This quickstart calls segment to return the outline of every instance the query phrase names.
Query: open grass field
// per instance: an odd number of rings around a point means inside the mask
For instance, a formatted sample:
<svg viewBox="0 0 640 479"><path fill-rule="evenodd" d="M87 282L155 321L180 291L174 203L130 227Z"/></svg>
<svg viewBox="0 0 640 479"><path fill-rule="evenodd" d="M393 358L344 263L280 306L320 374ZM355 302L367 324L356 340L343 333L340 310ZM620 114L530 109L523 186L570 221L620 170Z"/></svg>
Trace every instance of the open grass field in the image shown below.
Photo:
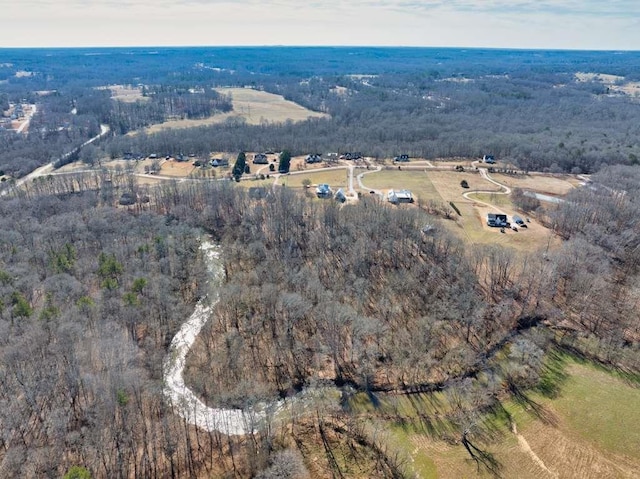
<svg viewBox="0 0 640 479"><path fill-rule="evenodd" d="M274 122L283 122L288 120L297 121L301 121L311 117L328 117L327 114L312 111L293 102L284 99L282 96L262 91L245 88L218 88L217 91L222 94L231 95L235 114L240 115L249 123L254 124L258 124L263 121Z"/></svg>
<svg viewBox="0 0 640 479"><path fill-rule="evenodd" d="M532 174L516 176L492 173L490 177L501 183L513 188L520 188L554 196L563 196L569 193L571 190L579 185L581 181L574 176L568 175L560 175L556 176Z"/></svg>
<svg viewBox="0 0 640 479"><path fill-rule="evenodd" d="M172 160L170 160L163 162L159 174L163 176L168 176L180 178L181 177L187 177L195 172L197 168L189 161L183 162L179 162Z"/></svg>
<svg viewBox="0 0 640 479"><path fill-rule="evenodd" d="M514 207L508 195L501 194L497 193L470 193L470 197L471 199L497 206L504 209L513 209Z"/></svg>
<svg viewBox="0 0 640 479"><path fill-rule="evenodd" d="M436 190L427 173L420 171L383 170L378 172L373 172L365 174L362 178L362 183L368 188L362 193L368 193L368 189L372 189L381 190L385 192L390 189L409 189L419 201L442 200L442 198Z"/></svg>
<svg viewBox="0 0 640 479"><path fill-rule="evenodd" d="M431 171L411 171L384 170L364 175L362 182L368 188L385 190L407 188L411 191L423 205L432 200L447 204L452 201L460 211L461 215L456 217L456 221L446 221L442 223L463 240L475 244L496 244L513 248L522 251L532 251L546 247L548 243L551 249L559 244L559 240L552 235L548 229L534 221L528 224L528 228L515 231L507 230L503 235L498 228L492 228L486 225L486 215L490 212L497 212L498 207L510 216L517 213L508 196L497 194L503 189L484 179L477 173L465 172ZM470 195L471 199L464 198L462 194L474 190L494 191L495 193L478 193ZM466 180L471 188L463 189L460 185L461 180ZM488 203L496 207L491 207L482 203Z"/></svg>
<svg viewBox="0 0 640 479"><path fill-rule="evenodd" d="M77 161L72 163L67 164L55 170L57 173L78 172L92 169L93 167L90 165L86 164L81 161ZM109 163L107 162L111 160L103 160L103 164Z"/></svg>
<svg viewBox="0 0 640 479"><path fill-rule="evenodd" d="M303 181L306 179L310 180L312 186L324 183L328 183L334 192L339 188L346 188L348 185L348 171L345 167L344 169L336 169L304 172L304 174L286 175L280 177L278 184L285 185L289 187L299 188L303 188Z"/></svg>
<svg viewBox="0 0 640 479"><path fill-rule="evenodd" d="M142 96L142 88L137 86L127 85L108 85L110 86L98 87L96 88L102 90L106 89L110 90L112 98L119 101L132 103L140 100L145 101L150 98Z"/></svg>
<svg viewBox="0 0 640 479"><path fill-rule="evenodd" d="M274 178L266 178L263 180L257 178L253 175L244 176L248 179L243 179L242 181L234 183L236 186L241 187L247 188L256 187L264 187L271 188L274 182Z"/></svg>
<svg viewBox="0 0 640 479"><path fill-rule="evenodd" d="M435 159L430 162L436 167L449 167L453 168L457 166L462 166L466 169L473 169L472 162L477 160L470 158L462 158L458 159Z"/></svg>
<svg viewBox="0 0 640 479"><path fill-rule="evenodd" d="M312 117L326 117L326 114L312 111L285 99L281 96L262 91L245 88L217 88L218 93L232 96L233 111L216 115L203 119L195 119L173 120L154 125L146 129L146 133L154 133L169 128L189 128L216 124L237 119L256 126L264 122L273 123L282 123L288 120L294 121L302 121Z"/></svg>
<svg viewBox="0 0 640 479"><path fill-rule="evenodd" d="M390 450L404 455L409 473L415 477L449 479L480 477L526 478L635 478L640 468L640 428L634 426L640 423L640 387L627 383L622 379L589 363L583 363L573 358L556 355L548 365L557 387L557 396L552 398L539 393L530 393L525 401L508 400L496 413L477 419L477 446L487 453L487 458L494 461L495 474L472 460L459 441L461 427L445 419L446 413L452 409L443 393L400 396L381 395L374 406L366 395L355 396L353 404L355 411L405 417L404 426L392 420L375 421L375 428L389 432L385 439Z"/></svg>
<svg viewBox="0 0 640 479"><path fill-rule="evenodd" d="M563 395L553 402L553 407L566 421L566 426L576 432L581 440L600 450L640 460L640 427L629 427L633 425L640 425L640 388L631 386L620 379L600 369L577 363L570 363L567 369L569 377Z"/></svg>

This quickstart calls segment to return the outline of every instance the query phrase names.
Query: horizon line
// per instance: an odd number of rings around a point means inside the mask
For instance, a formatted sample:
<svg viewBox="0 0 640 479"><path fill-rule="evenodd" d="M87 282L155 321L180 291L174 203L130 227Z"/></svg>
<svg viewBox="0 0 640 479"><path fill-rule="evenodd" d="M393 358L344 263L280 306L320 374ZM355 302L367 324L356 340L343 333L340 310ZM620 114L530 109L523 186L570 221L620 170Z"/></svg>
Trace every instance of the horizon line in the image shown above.
<svg viewBox="0 0 640 479"><path fill-rule="evenodd" d="M300 49L347 48L363 49L367 48L386 49L428 49L475 50L533 51L574 52L614 52L639 53L640 49L610 48L533 47L507 47L485 46L440 46L418 45L344 45L306 45L280 44L214 45L153 45L148 45L79 45L73 46L69 45L43 46L0 46L0 51L5 50L57 50L90 49L94 50L107 49L170 49L175 48L179 49L198 48L284 48Z"/></svg>

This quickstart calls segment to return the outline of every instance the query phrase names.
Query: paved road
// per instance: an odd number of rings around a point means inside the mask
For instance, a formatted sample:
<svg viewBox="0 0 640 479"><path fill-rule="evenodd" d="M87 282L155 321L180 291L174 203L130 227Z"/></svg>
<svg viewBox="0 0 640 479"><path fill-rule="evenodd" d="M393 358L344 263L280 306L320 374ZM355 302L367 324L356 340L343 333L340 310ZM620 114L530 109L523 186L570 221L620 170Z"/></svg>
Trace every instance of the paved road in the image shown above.
<svg viewBox="0 0 640 479"><path fill-rule="evenodd" d="M65 154L61 157L48 164L38 168L27 175L15 181L13 186L0 192L0 196L6 196L11 191L36 178L50 174L54 170L54 166L58 161L66 159L77 150L77 148ZM101 133L83 143L79 148L81 148L96 141L107 134L110 130L107 125L101 125Z"/></svg>

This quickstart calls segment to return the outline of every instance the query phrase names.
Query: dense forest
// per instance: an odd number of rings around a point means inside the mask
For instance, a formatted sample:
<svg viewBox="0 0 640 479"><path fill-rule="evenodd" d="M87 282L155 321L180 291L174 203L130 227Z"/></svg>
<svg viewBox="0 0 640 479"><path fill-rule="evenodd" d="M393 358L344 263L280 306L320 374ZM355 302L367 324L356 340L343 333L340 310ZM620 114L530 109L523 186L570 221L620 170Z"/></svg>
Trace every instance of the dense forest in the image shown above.
<svg viewBox="0 0 640 479"><path fill-rule="evenodd" d="M111 206L91 191L64 196L40 195L3 201L1 242L2 296L2 475L55 476L80 462L98 477L166 477L201 472L249 476L268 466L278 454L289 454L290 440L279 428L254 434L251 445L193 429L173 415L162 397L161 361L172 334L204 291L205 265L198 244L206 233L222 244L226 277L214 315L188 359L187 381L210 405L242 407L295 394L303 388L331 385L342 389L344 410L332 414L348 415L348 396L358 391L412 393L446 388L458 392L469 410L489 410L509 394L536 386L545 352L552 346L577 351L599 362L634 372L640 365L637 319L638 262L634 255L637 227L628 217L637 199L636 189L622 190L638 174L637 167L605 169L594 182L602 187L578 190L576 201L591 205L589 215L607 219L590 229L578 223L557 230L566 240L561 250L522 257L498 247L468 251L441 226L423 233L424 226L439 222L418 209L394 210L371 200L340 208L337 204L312 202L283 188L259 201L226 181L167 186L152 191L151 202L124 210ZM568 203L555 214L573 216ZM610 227L612 220L629 225L625 230ZM233 449L234 464L223 459Z"/></svg>

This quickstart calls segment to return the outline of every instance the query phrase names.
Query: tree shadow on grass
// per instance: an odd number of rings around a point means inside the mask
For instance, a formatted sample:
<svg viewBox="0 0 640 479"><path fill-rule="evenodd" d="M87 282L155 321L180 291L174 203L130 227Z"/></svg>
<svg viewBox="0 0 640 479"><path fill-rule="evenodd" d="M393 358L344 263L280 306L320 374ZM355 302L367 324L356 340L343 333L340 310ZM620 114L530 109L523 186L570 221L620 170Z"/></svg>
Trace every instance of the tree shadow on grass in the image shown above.
<svg viewBox="0 0 640 479"><path fill-rule="evenodd" d="M509 390L513 398L522 408L547 425L553 426L557 426L558 420L556 416L548 409L541 404L532 399L526 392L511 383L509 386Z"/></svg>
<svg viewBox="0 0 640 479"><path fill-rule="evenodd" d="M501 477L502 464L497 460L493 454L477 447L472 443L468 441L462 441L465 448L470 455L472 459L476 464L478 473L485 471L496 477Z"/></svg>
<svg viewBox="0 0 640 479"><path fill-rule="evenodd" d="M587 353L580 348L564 342L555 344L558 350L557 356L565 355L571 356L572 360L580 364L593 366L604 372L615 375L633 387L640 387L640 371L628 368L621 367L613 362L601 358L596 355ZM563 361L566 363L566 356Z"/></svg>
<svg viewBox="0 0 640 479"><path fill-rule="evenodd" d="M551 351L548 356L542 369L539 383L536 389L547 398L557 398L560 394L562 388L570 376L565 372L566 366L566 357L556 351Z"/></svg>

